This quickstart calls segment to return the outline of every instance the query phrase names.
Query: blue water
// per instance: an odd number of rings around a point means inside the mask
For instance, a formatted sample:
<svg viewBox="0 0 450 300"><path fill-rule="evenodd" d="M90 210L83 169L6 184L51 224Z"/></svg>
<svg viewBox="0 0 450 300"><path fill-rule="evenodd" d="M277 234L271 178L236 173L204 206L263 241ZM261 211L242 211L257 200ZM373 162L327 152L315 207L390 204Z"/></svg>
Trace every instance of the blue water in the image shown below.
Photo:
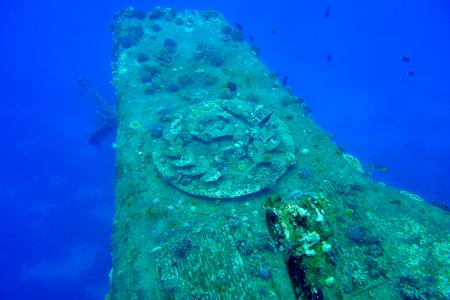
<svg viewBox="0 0 450 300"><path fill-rule="evenodd" d="M431 201L450 202L450 58L450 3L446 0L424 1L370 1L364 4L353 1L248 1L244 4L233 1L38 1L2 0L0 4L1 58L0 76L1 94L0 119L2 131L0 197L1 201L0 220L1 239L0 256L0 299L102 299L108 288L108 274L111 268L110 237L114 205L114 153L112 136L99 147L92 147L86 142L95 126L95 117L88 99L80 97L76 79L84 75L101 91L105 98L114 101L110 68L112 44L108 28L114 12L127 6L149 9L156 5L200 9L218 9L232 22L238 21L261 49L261 58L271 69L288 78L287 84L311 106L313 118L325 129L333 133L336 142L365 162L373 162L388 167L390 171L373 174L376 178L394 186L414 192ZM399 57L406 55L412 60L408 63L400 62ZM324 13L329 3L330 15L325 19ZM415 76L407 76L407 71L415 71ZM333 56L327 63L326 54Z"/></svg>

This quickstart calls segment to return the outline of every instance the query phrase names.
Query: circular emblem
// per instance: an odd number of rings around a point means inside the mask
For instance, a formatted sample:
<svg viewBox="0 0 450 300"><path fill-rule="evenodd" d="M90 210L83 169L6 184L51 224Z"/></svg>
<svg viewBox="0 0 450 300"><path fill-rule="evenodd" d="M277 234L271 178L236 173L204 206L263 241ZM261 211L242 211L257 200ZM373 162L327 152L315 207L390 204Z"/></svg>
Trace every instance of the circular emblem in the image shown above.
<svg viewBox="0 0 450 300"><path fill-rule="evenodd" d="M235 100L216 100L201 103L179 110L173 122L164 130L162 138L157 143L153 153L153 160L158 170L164 179L174 186L185 192L193 195L211 198L233 198L255 193L266 187L274 185L279 177L285 173L289 166L295 163L294 144L286 126L273 112L261 105Z"/></svg>

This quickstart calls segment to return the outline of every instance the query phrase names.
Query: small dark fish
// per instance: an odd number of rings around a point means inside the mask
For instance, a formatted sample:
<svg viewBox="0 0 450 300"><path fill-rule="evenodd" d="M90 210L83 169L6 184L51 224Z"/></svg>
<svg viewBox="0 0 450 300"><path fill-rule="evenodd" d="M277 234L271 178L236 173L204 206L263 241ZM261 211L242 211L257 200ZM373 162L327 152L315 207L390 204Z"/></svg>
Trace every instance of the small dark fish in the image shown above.
<svg viewBox="0 0 450 300"><path fill-rule="evenodd" d="M311 114L312 112L312 108L309 106L305 104L303 106L303 111L308 114Z"/></svg>
<svg viewBox="0 0 450 300"><path fill-rule="evenodd" d="M271 29L273 30L270 32L274 35L276 32L276 28L275 27Z"/></svg>
<svg viewBox="0 0 450 300"><path fill-rule="evenodd" d="M330 54L326 54L327 62L331 62L332 60L332 56Z"/></svg>
<svg viewBox="0 0 450 300"><path fill-rule="evenodd" d="M431 204L444 210L448 212L450 212L450 204L447 203L442 201L433 201Z"/></svg>
<svg viewBox="0 0 450 300"><path fill-rule="evenodd" d="M330 15L330 5L328 4L324 13L324 16L326 20Z"/></svg>
<svg viewBox="0 0 450 300"><path fill-rule="evenodd" d="M251 45L251 50L258 56L259 56L261 51L259 47L254 44Z"/></svg>
<svg viewBox="0 0 450 300"><path fill-rule="evenodd" d="M288 77L285 75L283 78L282 85L283 87L286 86L286 85L288 81Z"/></svg>
<svg viewBox="0 0 450 300"><path fill-rule="evenodd" d="M367 174L371 174L376 171L381 172L388 172L389 170L388 168L384 166L377 163L368 163L364 165L364 170L365 170Z"/></svg>
<svg viewBox="0 0 450 300"><path fill-rule="evenodd" d="M238 22L234 22L235 27L239 30L242 31L244 30L243 26L239 23Z"/></svg>
<svg viewBox="0 0 450 300"><path fill-rule="evenodd" d="M415 71L408 71L407 74L409 76L415 76Z"/></svg>
<svg viewBox="0 0 450 300"><path fill-rule="evenodd" d="M340 152L341 151L342 153L346 153L347 152L345 148L343 146L337 145L337 146Z"/></svg>
<svg viewBox="0 0 450 300"><path fill-rule="evenodd" d="M402 56L398 59L401 59L399 60L406 63L410 62L410 58L407 56Z"/></svg>
<svg viewBox="0 0 450 300"><path fill-rule="evenodd" d="M249 35L248 38L250 42L254 42L254 39L252 35Z"/></svg>
<svg viewBox="0 0 450 300"><path fill-rule="evenodd" d="M377 163L372 163L372 167L375 171L376 170L384 172L388 172L389 170L388 168L384 166Z"/></svg>
<svg viewBox="0 0 450 300"><path fill-rule="evenodd" d="M273 113L272 111L271 113L264 117L264 118L257 124L261 127L267 123L270 119Z"/></svg>
<svg viewBox="0 0 450 300"><path fill-rule="evenodd" d="M77 79L77 83L80 87L81 88L86 89L88 88L90 84L89 80L85 77L81 77Z"/></svg>

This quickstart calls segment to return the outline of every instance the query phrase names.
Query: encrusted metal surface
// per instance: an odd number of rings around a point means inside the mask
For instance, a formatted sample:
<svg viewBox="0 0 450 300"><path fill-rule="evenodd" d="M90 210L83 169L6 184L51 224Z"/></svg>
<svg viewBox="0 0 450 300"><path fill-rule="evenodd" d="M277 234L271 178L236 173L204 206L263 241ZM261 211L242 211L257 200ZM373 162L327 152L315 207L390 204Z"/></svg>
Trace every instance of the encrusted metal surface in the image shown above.
<svg viewBox="0 0 450 300"><path fill-rule="evenodd" d="M449 236L450 220L448 213L428 204L415 195L390 188L367 177L362 163L334 143L329 134L318 128L308 114L309 109L305 103L290 93L271 71L259 61L257 47L245 43L243 32L231 25L217 12L179 11L157 8L149 12L128 8L119 13L113 26L116 59L113 64L118 103L117 112L119 128L117 141L116 204L112 244L113 268L110 274L111 286L107 299L284 299L449 299Z"/></svg>
<svg viewBox="0 0 450 300"><path fill-rule="evenodd" d="M289 166L295 163L294 144L285 125L274 113L262 105L236 100L214 100L193 105L187 108L180 110L175 119L164 132L162 140L153 153L153 158L157 168L165 180L183 191L193 195L212 198L234 198L258 192L264 188L275 184L277 179L285 173Z"/></svg>

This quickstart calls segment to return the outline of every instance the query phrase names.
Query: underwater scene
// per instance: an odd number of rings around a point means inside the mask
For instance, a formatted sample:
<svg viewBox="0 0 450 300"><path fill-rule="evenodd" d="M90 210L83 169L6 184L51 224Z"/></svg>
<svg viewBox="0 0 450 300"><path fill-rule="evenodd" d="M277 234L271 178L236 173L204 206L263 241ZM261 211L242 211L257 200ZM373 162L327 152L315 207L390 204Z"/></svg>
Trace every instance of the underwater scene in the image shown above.
<svg viewBox="0 0 450 300"><path fill-rule="evenodd" d="M1 200L0 299L103 299L108 300L201 299L450 299L450 3L446 1L380 1L372 3L349 1L173 1L1 1L2 59L0 74L3 93L0 114L4 130L0 190Z"/></svg>

